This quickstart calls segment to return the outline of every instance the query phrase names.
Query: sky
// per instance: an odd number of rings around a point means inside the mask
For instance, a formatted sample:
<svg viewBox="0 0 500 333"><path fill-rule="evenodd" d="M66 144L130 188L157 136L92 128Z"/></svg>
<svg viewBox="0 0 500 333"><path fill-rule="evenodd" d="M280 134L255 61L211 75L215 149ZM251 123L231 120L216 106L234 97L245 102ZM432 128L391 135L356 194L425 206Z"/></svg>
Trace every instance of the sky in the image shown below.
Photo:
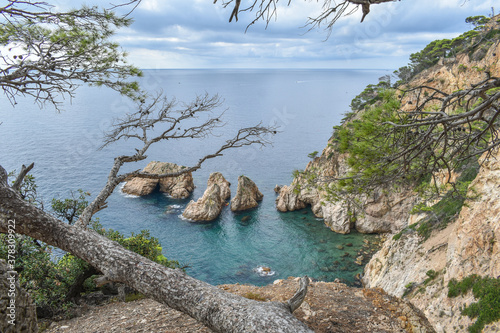
<svg viewBox="0 0 500 333"><path fill-rule="evenodd" d="M321 11L324 0L294 0L287 6L288 1L279 2L277 16L267 25L262 21L247 28L248 24L255 18L255 12L243 12L239 14L239 21L228 23L233 6L224 8L219 0L215 5L213 0L144 0L130 15L135 21L129 28L119 30L115 38L129 54L129 61L140 68L147 69L172 68L333 68L366 69L396 69L408 63L409 55L422 49L430 42L436 39L453 38L472 28L464 19L469 16L491 14L496 0L403 0L371 6L371 11L361 24L361 9L351 15L339 19L330 34L322 28L310 30L306 25L308 17L316 17ZM254 0L242 0L241 9ZM500 5L495 10L500 12Z"/></svg>

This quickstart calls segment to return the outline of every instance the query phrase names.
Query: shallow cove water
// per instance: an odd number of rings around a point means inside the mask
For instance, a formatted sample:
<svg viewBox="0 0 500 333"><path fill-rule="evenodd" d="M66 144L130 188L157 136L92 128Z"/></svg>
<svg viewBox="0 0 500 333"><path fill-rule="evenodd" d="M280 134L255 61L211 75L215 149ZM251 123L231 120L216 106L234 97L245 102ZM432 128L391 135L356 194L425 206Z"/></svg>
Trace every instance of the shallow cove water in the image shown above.
<svg viewBox="0 0 500 333"><path fill-rule="evenodd" d="M182 101L189 102L197 95L218 94L225 101L219 111L224 111L225 126L211 139L165 142L152 147L145 162L125 166L124 171L142 168L151 160L165 161L191 166L202 156L213 151L240 128L262 124L279 126L279 132L273 139L273 145L262 148L248 147L228 152L222 157L209 161L193 175L196 188L191 198L178 201L160 193L138 198L116 191L108 200L108 208L97 215L104 227L118 230L127 235L147 229L160 240L165 255L188 266L188 274L212 284L235 283L267 284L277 279L306 274L317 279L329 281L339 278L348 283L354 283L354 276L363 270L354 261L365 240L374 237L355 233L343 235L333 233L307 209L298 212L282 213L276 211L274 185L291 183L293 170L304 168L309 161L308 154L323 149L332 132L332 126L339 124L343 114L354 96L387 72L380 70L146 70L141 82L143 87L151 91L162 90L169 97L175 97L181 107ZM133 154L138 143L131 140L97 150L102 143L102 134L115 118L136 109L128 100L106 89L83 87L77 91L75 100L63 102L61 114L49 108L41 110L31 100L20 98L14 109L4 95L0 101L0 164L9 171L34 161L36 166L32 173L36 177L40 194L48 207L52 197L64 198L80 188L92 193L92 199L104 184L114 157L123 154ZM253 179L265 197L259 207L246 212L234 213L226 206L217 221L205 224L192 223L182 218L181 214L189 199L199 199L205 189L209 173L219 171L232 183L231 190L235 193L238 176L243 174ZM262 267L269 267L272 272L263 272Z"/></svg>

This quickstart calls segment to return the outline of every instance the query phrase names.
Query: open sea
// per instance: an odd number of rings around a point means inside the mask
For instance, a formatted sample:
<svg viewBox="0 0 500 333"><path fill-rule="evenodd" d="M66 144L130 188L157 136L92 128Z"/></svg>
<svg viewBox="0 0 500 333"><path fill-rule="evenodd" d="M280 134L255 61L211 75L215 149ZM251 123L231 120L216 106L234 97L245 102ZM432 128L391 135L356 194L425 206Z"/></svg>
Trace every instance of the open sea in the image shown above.
<svg viewBox="0 0 500 333"><path fill-rule="evenodd" d="M196 188L190 199L176 200L159 193L144 197L126 196L118 190L108 199L108 208L97 214L104 227L118 230L126 235L146 228L161 242L165 256L188 266L187 274L212 284L233 283L269 284L277 279L305 275L330 282L337 278L351 284L363 268L355 264L356 253L361 249L364 239L373 239L371 235L356 234L340 235L331 231L308 210L281 214L275 209L275 184L290 184L294 169L303 170L310 159L307 155L314 151L322 151L332 133L332 127L339 124L352 99L370 83L376 83L378 78L390 72L381 70L146 70L139 82L149 91L162 91L170 98L175 98L179 103L188 102L198 95L217 94L225 101L219 111L225 111L224 120L227 124L213 138L163 142L151 147L147 160L123 167L124 171L141 169L151 160L170 162L188 166L195 164L199 158L214 151L241 128L259 124L279 126L279 132L273 139L273 144L264 148L248 147L227 152L222 157L207 161L202 168L193 174ZM20 97L14 108L3 94L0 98L0 163L7 171L20 170L21 165L36 162L32 174L36 177L39 193L48 209L52 197L65 198L79 189L91 192L93 199L105 182L115 156L134 153L139 143L132 140L120 142L100 150L103 135L114 119L134 110L134 104L109 89L81 87L73 100L64 101L62 112L58 113L49 104L42 110L30 99ZM192 223L181 218L182 211L191 199L197 200L204 192L209 174L218 170L232 183L231 190L235 195L238 175L245 175L253 179L265 197L257 209L235 214L226 206L217 220L206 224ZM271 267L271 274L263 276L261 268ZM350 243L340 251L337 247Z"/></svg>

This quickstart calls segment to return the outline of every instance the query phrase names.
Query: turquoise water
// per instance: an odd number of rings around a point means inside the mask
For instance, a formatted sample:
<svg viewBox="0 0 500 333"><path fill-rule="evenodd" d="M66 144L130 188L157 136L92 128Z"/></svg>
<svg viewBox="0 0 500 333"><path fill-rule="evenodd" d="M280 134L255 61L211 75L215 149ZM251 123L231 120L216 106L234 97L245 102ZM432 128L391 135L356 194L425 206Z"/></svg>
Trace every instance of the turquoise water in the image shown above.
<svg viewBox="0 0 500 333"><path fill-rule="evenodd" d="M298 212L280 213L275 208L275 194L273 189L276 184L290 184L293 169L303 169L309 160L306 154L324 149L333 127L339 123L352 98L367 85L386 73L382 71L336 70L147 70L141 84L149 90L161 90L180 101L188 101L198 94L219 94L225 101L220 111L227 109L224 118L228 124L212 139L170 142L152 147L147 161L127 166L123 170L141 169L151 160L167 161L183 165L192 165L202 156L213 151L240 128L260 123L278 125L280 133L273 138L273 145L262 149L249 147L229 152L222 157L208 162L193 175L196 188L191 198L184 200L174 200L160 193L140 198L127 196L117 191L108 200L109 208L97 214L104 226L129 234L146 228L160 240L166 256L188 266L188 274L213 284L234 283L266 284L278 279L306 274L317 279L328 281L338 278L354 284L354 277L363 268L353 263L365 240L372 240L373 236L357 234L341 235L333 233L307 209ZM65 101L63 113L56 113L50 109L41 110L29 100L20 99L14 109L2 95L0 106L0 164L9 171L33 161L40 194L48 207L51 197L67 197L72 190L83 189L95 196L105 181L114 156L133 153L138 142L125 141L98 151L103 133L113 120L134 108L127 100L112 92L95 88L82 87L73 101ZM217 221L206 224L192 223L181 218L181 214L189 199L199 199L205 189L209 173L219 170L232 184L232 193L236 192L237 177L243 173L254 180L265 197L259 207L248 212L234 213L226 206ZM272 271L266 275L261 267L269 267Z"/></svg>

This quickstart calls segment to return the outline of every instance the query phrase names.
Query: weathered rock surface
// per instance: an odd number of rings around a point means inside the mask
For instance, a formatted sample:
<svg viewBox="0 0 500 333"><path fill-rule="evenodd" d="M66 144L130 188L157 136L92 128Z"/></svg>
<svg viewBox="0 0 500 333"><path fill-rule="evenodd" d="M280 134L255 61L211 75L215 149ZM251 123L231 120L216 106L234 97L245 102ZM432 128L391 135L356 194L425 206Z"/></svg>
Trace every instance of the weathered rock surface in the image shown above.
<svg viewBox="0 0 500 333"><path fill-rule="evenodd" d="M27 333L38 332L36 309L35 305L30 296L19 286L17 273L11 273L7 268L6 261L0 258L0 332L5 333ZM15 303L11 303L10 293L14 294L12 300L15 300Z"/></svg>
<svg viewBox="0 0 500 333"><path fill-rule="evenodd" d="M500 150L496 150L489 159L485 154L479 159L482 164L479 174L469 187L469 198L463 207L457 219L442 230L434 231L428 239L424 240L414 231L408 230L398 239L388 238L379 252L373 257L365 268L363 280L366 287L381 287L391 295L398 296L405 294L412 304L423 311L438 332L467 332L467 328L473 322L470 318L461 315L461 308L476 301L471 292L464 296L449 299L447 284L453 278L459 280L471 274L494 277L500 276L500 193ZM455 62L450 62L435 66L417 76L412 82L413 86L425 84L450 93L458 89L462 89L484 78L485 74L478 68L488 68L492 76L500 76L500 64L497 56L500 52L500 43L496 42L490 48L479 61L477 54L469 58L468 54L458 55ZM487 325L483 332L500 332L500 321ZM438 183L444 183L449 175L444 173L436 175ZM406 224L410 225L419 220L420 216L412 216ZM431 280L427 274L431 270L437 272L437 276ZM451 178L457 178L454 173Z"/></svg>
<svg viewBox="0 0 500 333"><path fill-rule="evenodd" d="M189 220L198 221L211 221L217 218L220 214L224 205L224 203L230 196L230 183L225 179L221 173L215 172L210 175L207 184L207 188L201 198L196 201L191 200L184 211L183 216Z"/></svg>
<svg viewBox="0 0 500 333"><path fill-rule="evenodd" d="M422 314L410 304L402 300L388 295L380 289L367 289L351 288L339 283L311 282L304 302L293 314L317 333L343 333L372 332L382 333L409 332L430 333L434 331ZM187 332L192 333L211 332L211 330L197 323L190 317L149 299L125 303L113 303L93 309L87 314L81 317L54 323L48 328L47 333L77 332L82 333L105 332L109 331L110 321L117 332L127 331L132 332ZM288 300L295 293L298 283L293 277L286 280L278 280L273 284L262 287L247 285L221 285L220 288L235 294L264 301L271 301L282 302Z"/></svg>
<svg viewBox="0 0 500 333"><path fill-rule="evenodd" d="M256 184L249 178L245 176L239 176L238 179L237 192L235 197L231 201L231 211L241 211L257 207L259 201L263 200L263 194L259 190Z"/></svg>
<svg viewBox="0 0 500 333"><path fill-rule="evenodd" d="M202 197L196 201L191 200L184 211L182 215L186 218L193 221L211 221L216 219L220 214L222 210L224 201L222 200L221 195L220 187L216 184L211 184L205 191Z"/></svg>
<svg viewBox="0 0 500 333"><path fill-rule="evenodd" d="M194 185L191 171L176 177L168 177L160 180L143 178L134 178L129 181L123 186L122 191L125 193L133 195L141 196L150 194L159 187L160 191L168 194L174 198L179 199L188 197L194 189ZM142 171L154 174L163 174L177 172L185 168L184 166L180 166L173 163L152 161Z"/></svg>
<svg viewBox="0 0 500 333"><path fill-rule="evenodd" d="M224 177L220 172L215 172L210 174L207 184L207 188L208 187L213 184L217 184L219 186L220 190L220 195L222 199L222 200L226 200L230 198L231 194L230 185L231 185Z"/></svg>
<svg viewBox="0 0 500 333"><path fill-rule="evenodd" d="M309 206L316 217L323 218L324 222L332 231L344 234L348 233L353 229L363 233L379 233L394 232L406 226L405 221L409 218L409 213L418 200L410 189L403 189L398 191L381 189L375 192L370 196L363 195L358 198L359 206L355 208L346 201L332 202L325 191L308 183L305 177L300 176L293 181L291 185L282 187L276 200L276 206L279 211L283 212L299 210ZM305 169L305 173L313 173L318 177L325 179L340 177L348 172L348 168L345 155L339 154L329 144L323 151L321 155L310 162Z"/></svg>

